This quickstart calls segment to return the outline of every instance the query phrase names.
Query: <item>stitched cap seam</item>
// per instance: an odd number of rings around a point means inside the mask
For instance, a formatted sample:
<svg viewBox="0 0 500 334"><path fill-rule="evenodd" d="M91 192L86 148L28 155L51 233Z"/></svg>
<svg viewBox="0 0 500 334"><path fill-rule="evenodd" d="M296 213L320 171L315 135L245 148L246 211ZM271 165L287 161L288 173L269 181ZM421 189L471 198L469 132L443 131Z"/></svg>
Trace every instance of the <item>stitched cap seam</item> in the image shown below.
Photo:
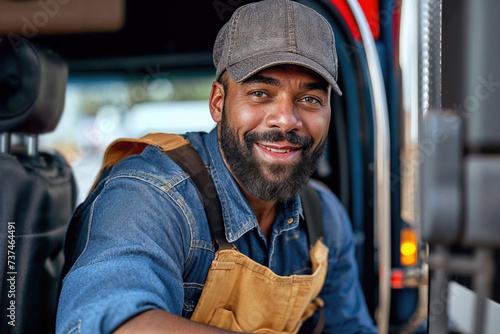
<svg viewBox="0 0 500 334"><path fill-rule="evenodd" d="M294 16L293 7L288 3L286 3L287 7L287 22L289 34L289 44L291 52L297 53L297 43L296 36L294 28Z"/></svg>
<svg viewBox="0 0 500 334"><path fill-rule="evenodd" d="M244 10L246 10L246 7L240 7L231 23L231 28L229 34L229 42L227 54L226 59L226 68L230 66L232 58L232 51L234 43L234 36L236 33L237 28L238 30L238 23L239 19L242 14L240 13Z"/></svg>

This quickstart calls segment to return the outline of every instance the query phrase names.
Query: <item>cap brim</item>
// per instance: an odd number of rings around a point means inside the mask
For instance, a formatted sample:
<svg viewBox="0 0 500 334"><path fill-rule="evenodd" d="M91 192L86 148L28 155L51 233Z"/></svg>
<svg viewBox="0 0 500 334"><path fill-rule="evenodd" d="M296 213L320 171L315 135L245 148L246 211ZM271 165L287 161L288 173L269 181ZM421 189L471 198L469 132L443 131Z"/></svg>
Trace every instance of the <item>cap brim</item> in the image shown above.
<svg viewBox="0 0 500 334"><path fill-rule="evenodd" d="M332 87L333 90L340 96L343 94L334 78L325 68L314 61L308 58L298 54L289 52L275 52L256 56L241 61L228 67L227 70L230 77L234 82L240 82L245 80L264 69L280 65L295 65L307 68L315 72L325 79Z"/></svg>

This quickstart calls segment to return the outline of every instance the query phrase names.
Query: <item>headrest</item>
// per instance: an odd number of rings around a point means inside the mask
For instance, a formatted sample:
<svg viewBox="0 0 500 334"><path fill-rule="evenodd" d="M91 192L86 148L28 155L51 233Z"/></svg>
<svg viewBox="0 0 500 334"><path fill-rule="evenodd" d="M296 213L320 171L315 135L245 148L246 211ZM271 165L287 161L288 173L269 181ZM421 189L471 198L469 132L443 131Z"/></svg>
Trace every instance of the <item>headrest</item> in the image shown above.
<svg viewBox="0 0 500 334"><path fill-rule="evenodd" d="M61 57L47 50L26 41L19 43L12 43L5 37L0 43L0 132L10 132L40 134L53 131L56 127L63 111L68 72L67 66Z"/></svg>

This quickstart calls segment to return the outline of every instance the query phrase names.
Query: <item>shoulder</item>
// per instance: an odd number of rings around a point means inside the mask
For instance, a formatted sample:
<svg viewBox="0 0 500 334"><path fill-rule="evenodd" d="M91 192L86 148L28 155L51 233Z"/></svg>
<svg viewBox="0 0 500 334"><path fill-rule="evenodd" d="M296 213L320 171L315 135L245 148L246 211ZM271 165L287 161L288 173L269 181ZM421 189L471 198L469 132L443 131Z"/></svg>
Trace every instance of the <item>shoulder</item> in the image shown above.
<svg viewBox="0 0 500 334"><path fill-rule="evenodd" d="M351 244L353 237L352 226L346 210L338 198L327 186L320 182L315 180L311 180L310 184L317 192L321 200L324 229L324 237L325 243L331 250L330 256L338 256L347 243Z"/></svg>
<svg viewBox="0 0 500 334"><path fill-rule="evenodd" d="M160 146L154 145L149 145L139 154L130 156L122 160L111 169L103 180L105 184L119 178L129 178L130 180L145 181L153 187L158 187L164 190L170 190L174 188L182 182L190 177L164 152ZM205 149L202 144L202 140L204 133L188 133L183 135L197 151L204 162L206 156Z"/></svg>
<svg viewBox="0 0 500 334"><path fill-rule="evenodd" d="M169 215L174 214L183 220L187 220L188 225L193 225L200 219L195 219L196 216L203 216L203 208L194 184L190 180L190 176L180 167L158 146L148 146L139 154L127 157L114 166L106 177L101 181L97 190L96 200L102 202L106 201L112 203L123 197L123 193L128 193L127 198L143 208L150 208L147 210L161 211ZM188 229L193 232L194 225ZM185 227L185 223L180 224Z"/></svg>
<svg viewBox="0 0 500 334"><path fill-rule="evenodd" d="M143 231L162 230L157 236L174 233L181 242L187 261L192 255L192 246L201 242L210 243L210 235L204 224L206 220L203 208L196 189L186 173L157 146L147 146L142 153L125 158L112 168L83 203L75 211L68 229L67 239L72 246L71 252L73 261L87 248L92 235L109 231L115 231L116 235L131 233L135 230Z"/></svg>
<svg viewBox="0 0 500 334"><path fill-rule="evenodd" d="M338 215L339 220L344 220L349 217L347 217L347 213L343 205L334 193L323 183L319 181L315 180L310 180L309 184L318 194L321 200L323 211L330 215Z"/></svg>
<svg viewBox="0 0 500 334"><path fill-rule="evenodd" d="M95 190L96 196L105 195L110 188L115 188L118 183L123 187L127 187L128 184L140 184L141 191L149 190L160 194L160 197L171 198L182 196L191 203L196 203L196 199L198 199L197 192L192 182L189 182L190 176L169 157L159 145L148 145L143 149L141 153L129 156L120 161L108 171L103 176ZM201 144L204 133L189 133L183 135L193 146L202 158L206 155L204 146Z"/></svg>

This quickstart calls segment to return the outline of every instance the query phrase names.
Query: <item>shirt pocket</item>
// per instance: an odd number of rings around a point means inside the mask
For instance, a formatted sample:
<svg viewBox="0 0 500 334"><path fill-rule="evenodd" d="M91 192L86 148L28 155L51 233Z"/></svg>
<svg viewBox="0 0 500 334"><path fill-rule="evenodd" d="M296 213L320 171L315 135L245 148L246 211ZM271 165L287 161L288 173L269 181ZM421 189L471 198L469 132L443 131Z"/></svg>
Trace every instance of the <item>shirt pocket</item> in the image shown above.
<svg viewBox="0 0 500 334"><path fill-rule="evenodd" d="M199 283L183 283L184 291L184 301L183 305L182 316L189 319L192 315L201 295L204 285Z"/></svg>

